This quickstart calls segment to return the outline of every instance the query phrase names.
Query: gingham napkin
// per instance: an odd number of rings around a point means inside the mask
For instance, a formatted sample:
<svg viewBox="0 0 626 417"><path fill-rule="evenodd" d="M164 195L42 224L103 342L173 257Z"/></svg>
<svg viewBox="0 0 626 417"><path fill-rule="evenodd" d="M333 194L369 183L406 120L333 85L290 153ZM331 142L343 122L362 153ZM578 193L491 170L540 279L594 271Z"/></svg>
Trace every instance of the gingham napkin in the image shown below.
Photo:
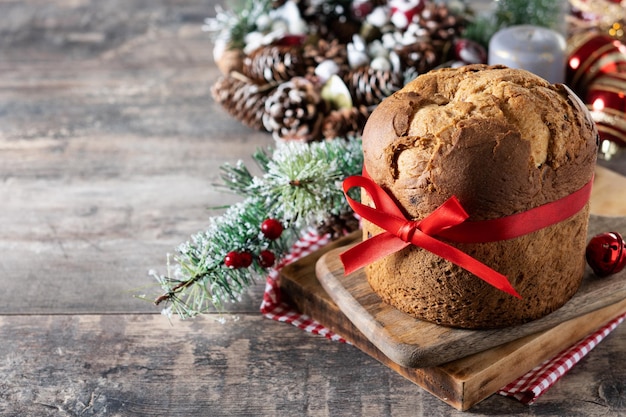
<svg viewBox="0 0 626 417"><path fill-rule="evenodd" d="M626 313L615 318L593 333L533 369L501 389L498 394L514 398L526 404L531 404L551 387L613 330L626 319ZM345 339L334 333L312 318L295 310L281 299L277 278L282 267L303 257L321 248L330 242L329 235L321 236L313 230L306 230L298 241L294 244L289 253L278 266L273 269L267 277L263 300L260 310L265 317L278 321L289 323L307 332L324 336L332 340L346 343Z"/></svg>
<svg viewBox="0 0 626 417"><path fill-rule="evenodd" d="M273 269L267 277L263 300L260 308L265 317L278 321L292 324L297 327L308 332L324 336L332 340L346 343L346 340L340 336L332 332L321 324L308 316L297 311L281 300L280 293L278 286L278 278L282 267L286 265L310 254L321 248L330 242L330 235L321 236L313 230L306 230L298 241L293 246L282 262Z"/></svg>
<svg viewBox="0 0 626 417"><path fill-rule="evenodd" d="M563 350L551 359L547 360L516 380L503 387L498 394L515 398L526 404L531 404L540 396L551 387L588 353L622 322L626 319L626 313L625 313L613 319L604 326L568 348Z"/></svg>

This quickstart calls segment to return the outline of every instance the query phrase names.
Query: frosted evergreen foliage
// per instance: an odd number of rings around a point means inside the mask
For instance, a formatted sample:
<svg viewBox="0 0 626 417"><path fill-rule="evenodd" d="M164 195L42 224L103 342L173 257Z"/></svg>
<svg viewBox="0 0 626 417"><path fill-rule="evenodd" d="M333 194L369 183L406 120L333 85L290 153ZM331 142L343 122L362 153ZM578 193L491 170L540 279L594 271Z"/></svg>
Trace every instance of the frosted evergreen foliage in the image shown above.
<svg viewBox="0 0 626 417"><path fill-rule="evenodd" d="M350 210L342 191L341 184L346 177L360 173L362 168L362 151L359 137L312 143L285 143L278 145L274 151L258 151L253 157L263 172L263 176L255 177L242 162L222 166L222 187L241 195L244 200L229 207L221 216L210 217L208 229L194 234L187 242L180 244L173 258L175 265L168 265L167 275L152 274L161 286L163 294L155 300L156 304L165 303L164 314L169 315L174 313L185 319L198 314L223 310L224 303L240 301L242 296L255 281L267 275L268 268L262 266L258 260L258 254L265 249L275 253L278 263L298 239L301 231L322 221L330 214L339 214ZM227 254L232 251L248 252L253 255L253 263L248 267L235 268L226 266L224 260ZM284 230L279 239L271 240L265 237L260 229L261 222L272 217L282 223Z"/></svg>
<svg viewBox="0 0 626 417"><path fill-rule="evenodd" d="M216 17L205 19L203 30L212 34L217 38L222 38L230 42L230 47L234 49L237 48L242 49L245 45L245 35L257 29L256 23L260 16L267 14L271 7L271 0L244 0L228 3L232 8L225 10L220 5L216 6Z"/></svg>
<svg viewBox="0 0 626 417"><path fill-rule="evenodd" d="M321 222L330 214L338 215L347 208L341 185L347 173L359 173L362 165L362 152L360 146L339 146L333 142L319 142L308 145L297 142L289 142L278 147L271 162L267 166L266 175L262 178L255 178L249 189L251 193L265 197L265 204L270 216L279 218L296 228L301 229L309 225ZM346 142L347 145L357 142Z"/></svg>
<svg viewBox="0 0 626 417"><path fill-rule="evenodd" d="M564 0L496 0L494 10L489 14L475 18L466 28L463 37L479 42L487 49L491 38L498 30L515 25L520 25L527 24L550 28L559 31L564 23L566 7L568 3Z"/></svg>

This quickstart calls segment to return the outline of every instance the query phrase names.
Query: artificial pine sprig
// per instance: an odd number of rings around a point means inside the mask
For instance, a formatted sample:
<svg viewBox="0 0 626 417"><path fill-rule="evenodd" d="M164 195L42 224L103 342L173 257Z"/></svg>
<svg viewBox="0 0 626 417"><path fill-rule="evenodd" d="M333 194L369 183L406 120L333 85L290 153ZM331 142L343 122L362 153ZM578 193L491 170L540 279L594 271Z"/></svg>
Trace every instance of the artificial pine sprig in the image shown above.
<svg viewBox="0 0 626 417"><path fill-rule="evenodd" d="M216 18L206 18L203 30L228 39L230 48L235 49L242 49L245 45L245 36L256 29L258 17L267 13L271 8L271 0L245 0L243 1L235 2L232 9L224 10L219 6L216 7Z"/></svg>
<svg viewBox="0 0 626 417"><path fill-rule="evenodd" d="M264 174L259 177L254 177L241 161L235 165L225 164L222 168L223 187L244 197L243 201L229 207L222 215L210 217L208 229L192 236L190 240L180 245L174 258L175 264L166 275L153 274L164 293L155 299L156 304L168 303L164 313L175 313L183 318L222 309L225 302L237 302L246 290L260 277L268 273L267 259L275 258L277 263L285 255L299 237L302 230L321 222L330 215L338 215L350 211L341 188L341 180L361 172L363 162L360 138L347 138L309 144L297 142L280 144L270 156L269 151L260 151L252 155ZM261 225L269 219L280 223L279 233L263 231ZM233 257L240 256L245 262L234 261Z"/></svg>
<svg viewBox="0 0 626 417"><path fill-rule="evenodd" d="M497 0L497 5L493 13L489 15L479 17L473 20L467 25L463 34L465 38L471 39L481 44L488 49L489 41L494 34L500 29L514 25L527 24L551 28L557 30L562 24L564 9L561 1L547 0Z"/></svg>
<svg viewBox="0 0 626 417"><path fill-rule="evenodd" d="M499 0L496 14L499 22L507 26L524 24L528 24L556 29L562 24L563 3L561 1L547 0Z"/></svg>
<svg viewBox="0 0 626 417"><path fill-rule="evenodd" d="M156 299L154 303L170 302L169 309L183 318L190 317L216 309L221 310L225 302L236 302L250 285L266 270L252 254L258 254L264 250L272 250L276 253L285 252L295 238L294 230L286 230L279 239L273 240L265 239L260 231L260 224L265 217L265 211L260 199L249 198L232 206L223 215L210 218L207 230L193 235L190 240L180 245L174 258L176 263L171 276L160 276L153 274L165 292ZM253 257L253 262L246 268L230 268L223 262L227 254L233 251L250 253Z"/></svg>
<svg viewBox="0 0 626 417"><path fill-rule="evenodd" d="M252 194L264 196L268 212L299 229L321 222L330 215L338 215L348 209L341 187L341 182L348 175L359 173L362 168L362 152L359 141L353 139L346 142L339 140L314 143L308 146L297 142L286 142L274 155L273 160L265 165L266 172L263 178L254 178L249 189Z"/></svg>

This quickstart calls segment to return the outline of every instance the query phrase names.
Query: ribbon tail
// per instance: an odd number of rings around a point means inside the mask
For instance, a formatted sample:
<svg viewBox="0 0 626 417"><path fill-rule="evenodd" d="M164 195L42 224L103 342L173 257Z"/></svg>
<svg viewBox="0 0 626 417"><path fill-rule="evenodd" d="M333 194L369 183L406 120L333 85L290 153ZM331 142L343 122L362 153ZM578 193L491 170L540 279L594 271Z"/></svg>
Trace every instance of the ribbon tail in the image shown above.
<svg viewBox="0 0 626 417"><path fill-rule="evenodd" d="M522 298L512 286L506 277L479 261L458 249L419 231L414 236L412 242L413 244L431 252L465 269L483 280L498 289L518 298Z"/></svg>
<svg viewBox="0 0 626 417"><path fill-rule="evenodd" d="M483 280L496 288L509 294L517 298L522 299L521 295L514 289L508 280L507 277L490 268L483 263L479 263L475 267L465 268L470 272L476 275ZM460 252L464 255L466 254Z"/></svg>
<svg viewBox="0 0 626 417"><path fill-rule="evenodd" d="M364 241L345 251L340 254L340 259L344 266L344 274L348 275L365 266L373 262L400 250L410 245L410 242L405 242L389 232L383 232Z"/></svg>

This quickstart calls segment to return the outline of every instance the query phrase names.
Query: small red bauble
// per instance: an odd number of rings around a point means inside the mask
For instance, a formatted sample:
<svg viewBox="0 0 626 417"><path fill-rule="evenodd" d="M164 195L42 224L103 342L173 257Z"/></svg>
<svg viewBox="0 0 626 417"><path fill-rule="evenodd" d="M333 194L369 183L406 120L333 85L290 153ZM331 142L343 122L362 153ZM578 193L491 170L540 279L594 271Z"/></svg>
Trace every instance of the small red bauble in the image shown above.
<svg viewBox="0 0 626 417"><path fill-rule="evenodd" d="M454 41L454 55L456 59L466 64L482 64L487 63L488 58L487 53L484 47L478 43L467 39L458 39Z"/></svg>
<svg viewBox="0 0 626 417"><path fill-rule="evenodd" d="M290 34L284 36L276 41L275 44L281 46L299 46L303 45L306 39L306 37L302 35L296 35Z"/></svg>
<svg viewBox="0 0 626 417"><path fill-rule="evenodd" d="M224 263L227 267L232 268L236 268L240 267L241 262L240 261L240 253L236 251L231 251L226 254L226 255L224 259Z"/></svg>
<svg viewBox="0 0 626 417"><path fill-rule="evenodd" d="M587 245L586 252L586 256L587 262L597 276L603 277L620 272L626 264L626 246L624 240L620 234L616 232L608 232L594 236Z"/></svg>
<svg viewBox="0 0 626 417"><path fill-rule="evenodd" d="M262 267L267 268L271 267L274 265L276 258L273 252L272 252L268 250L264 250L260 252L259 257L259 263Z"/></svg>
<svg viewBox="0 0 626 417"><path fill-rule="evenodd" d="M351 10L354 17L360 21L364 21L367 16L373 11L374 7L373 3L369 1L353 1L351 5Z"/></svg>
<svg viewBox="0 0 626 417"><path fill-rule="evenodd" d="M252 254L249 252L241 252L239 253L240 263L239 267L248 267L252 264L253 258Z"/></svg>
<svg viewBox="0 0 626 417"><path fill-rule="evenodd" d="M261 231L264 236L271 240L278 239L281 235L283 231L283 226L280 221L270 218L263 221L261 225Z"/></svg>

